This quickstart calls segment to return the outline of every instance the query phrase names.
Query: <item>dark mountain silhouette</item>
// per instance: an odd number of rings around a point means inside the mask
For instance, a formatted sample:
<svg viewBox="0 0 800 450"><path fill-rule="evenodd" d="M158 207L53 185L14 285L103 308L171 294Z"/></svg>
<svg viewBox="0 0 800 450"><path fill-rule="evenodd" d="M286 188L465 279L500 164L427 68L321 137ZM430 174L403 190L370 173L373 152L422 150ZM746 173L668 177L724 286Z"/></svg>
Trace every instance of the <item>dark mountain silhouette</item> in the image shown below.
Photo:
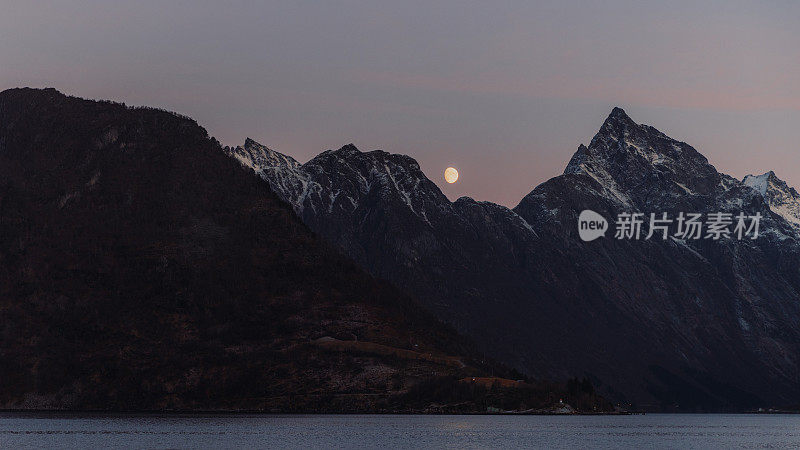
<svg viewBox="0 0 800 450"><path fill-rule="evenodd" d="M582 408L604 407L592 390L538 383L497 384L457 381L463 377L512 376L516 373L480 362L465 341L387 283L372 278L310 232L264 182L224 155L219 144L191 119L164 111L70 98L54 90L14 89L0 93L0 408L141 410L410 411L434 411L486 411L487 405L508 408L546 408L563 396Z"/></svg>
<svg viewBox="0 0 800 450"><path fill-rule="evenodd" d="M653 410L716 411L793 404L800 393L800 294L800 235L790 218L797 205L797 193L776 182L768 183L769 194L717 171L699 152L649 126L636 124L622 109L614 109L588 147L581 145L562 174L538 186L513 209L464 197L451 203L409 157L378 151L362 153L351 145L323 153L303 164L248 139L244 146L225 150L267 180L280 197L291 203L302 220L374 274L386 278L420 298L436 315L473 338L484 351L531 375L562 378L578 373L587 375L617 400ZM613 221L620 212L667 213L674 218L679 212L694 213L730 212L763 215L759 239L685 240L677 239L615 240L613 230L603 239L585 243L577 237L577 216L584 209L592 209Z"/></svg>

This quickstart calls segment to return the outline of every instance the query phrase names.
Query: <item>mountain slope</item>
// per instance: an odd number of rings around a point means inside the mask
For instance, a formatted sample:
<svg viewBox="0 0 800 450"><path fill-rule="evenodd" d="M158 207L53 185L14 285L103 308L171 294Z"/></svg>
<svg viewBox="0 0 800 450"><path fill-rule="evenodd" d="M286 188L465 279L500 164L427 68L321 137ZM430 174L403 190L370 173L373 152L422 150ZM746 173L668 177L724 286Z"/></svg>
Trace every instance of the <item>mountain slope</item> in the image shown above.
<svg viewBox="0 0 800 450"><path fill-rule="evenodd" d="M376 151L363 153L351 146L325 153L276 177L275 165L247 164L269 182L311 228L339 246L364 267L417 295L441 318L474 338L486 352L533 375L564 378L572 373L586 373L617 399L655 410L718 410L747 408L765 404L789 404L800 391L796 368L800 358L800 306L797 301L800 290L800 237L792 225L771 210L762 196L741 182L717 171L697 150L633 120L616 107L588 146L580 146L562 175L541 184L513 209L465 198L450 203L409 157ZM611 237L586 244L576 236L577 214L590 208L613 220L619 212L634 211L676 214L681 211L762 214L761 237L753 241L615 240ZM231 155L276 153L249 140L245 146L227 150ZM282 189L283 185L306 186L301 192Z"/></svg>
<svg viewBox="0 0 800 450"><path fill-rule="evenodd" d="M477 309L483 310L487 326L503 328L505 324L491 311L503 298L520 294L513 278L514 268L523 264L525 255L514 249L524 243L532 244L536 237L527 222L507 208L487 202L478 202L466 197L451 203L424 174L412 158L379 151L362 153L351 144L336 150L329 150L291 171L285 171L273 165L248 165L268 181L275 192L292 205L300 217L314 230L335 243L374 275L392 280L395 284L426 298L430 307L463 330L471 330L471 314ZM267 155L278 153L248 139L244 146L226 150L242 162L247 154L257 155L252 161L267 161ZM454 309L444 298L458 297L474 309ZM495 259L491 268L486 266L487 256L503 253L504 258ZM506 286L498 286L503 279L508 282Z"/></svg>
<svg viewBox="0 0 800 450"><path fill-rule="evenodd" d="M592 280L596 291L578 293L578 298L605 298L616 307L623 325L619 331L642 346L630 356L649 365L644 378L662 381L665 387L642 386L662 403L668 399L678 405L697 400L699 391L722 405L744 401L788 403L797 392L798 332L798 294L800 287L798 236L787 222L771 212L761 197L738 181L717 171L689 145L669 138L649 126L636 124L621 110L615 108L589 146L579 148L563 175L542 184L520 202L515 211L536 226L548 227L552 235L562 236L564 248L574 266L582 267L582 278ZM574 234L577 212L591 208L610 218L623 211L666 212L673 218L680 212L719 212L763 214L761 236L758 240L655 240L636 242L605 239L591 243L580 243ZM620 364L627 359L618 355Z"/></svg>
<svg viewBox="0 0 800 450"><path fill-rule="evenodd" d="M264 183L224 155L219 144L191 119L163 111L67 97L54 90L14 89L0 93L0 384L0 408L141 410L394 411L425 410L432 401L414 386L454 393L436 398L441 411L449 411L447 401L458 402L457 411L484 411L491 400L510 408L543 406L564 393L559 386L539 385L501 391L462 386L455 379L491 373L469 357L473 354L463 340L390 285L374 279L319 240Z"/></svg>

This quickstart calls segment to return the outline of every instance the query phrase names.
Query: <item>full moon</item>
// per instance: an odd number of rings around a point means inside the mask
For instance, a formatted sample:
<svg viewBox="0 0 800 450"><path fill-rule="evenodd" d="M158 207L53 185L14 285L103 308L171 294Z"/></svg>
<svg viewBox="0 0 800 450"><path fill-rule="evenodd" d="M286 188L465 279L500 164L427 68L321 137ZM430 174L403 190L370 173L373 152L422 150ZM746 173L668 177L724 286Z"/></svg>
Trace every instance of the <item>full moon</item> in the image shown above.
<svg viewBox="0 0 800 450"><path fill-rule="evenodd" d="M451 167L448 167L444 172L444 177L446 181L446 182L451 184L456 182L457 181L459 176L458 172L455 168Z"/></svg>

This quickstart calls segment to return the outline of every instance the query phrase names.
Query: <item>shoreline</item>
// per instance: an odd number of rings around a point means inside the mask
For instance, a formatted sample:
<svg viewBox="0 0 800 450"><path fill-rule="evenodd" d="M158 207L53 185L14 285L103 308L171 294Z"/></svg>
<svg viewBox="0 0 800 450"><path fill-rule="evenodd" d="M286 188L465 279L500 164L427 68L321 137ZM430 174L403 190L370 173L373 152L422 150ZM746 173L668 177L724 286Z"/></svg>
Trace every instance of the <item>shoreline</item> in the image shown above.
<svg viewBox="0 0 800 450"><path fill-rule="evenodd" d="M112 417L116 416L125 417L204 417L227 416L622 416L645 415L786 415L800 415L800 411L782 411L760 412L756 411L742 412L646 412L642 411L630 412L579 412L566 414L562 413L529 413L511 412L489 413L476 412L468 413L430 413L408 412L271 412L251 410L239 410L235 411L227 410L179 411L172 410L168 411L155 410L145 411L71 410L56 410L40 409L36 410L22 409L0 409L0 418L11 416L83 416Z"/></svg>

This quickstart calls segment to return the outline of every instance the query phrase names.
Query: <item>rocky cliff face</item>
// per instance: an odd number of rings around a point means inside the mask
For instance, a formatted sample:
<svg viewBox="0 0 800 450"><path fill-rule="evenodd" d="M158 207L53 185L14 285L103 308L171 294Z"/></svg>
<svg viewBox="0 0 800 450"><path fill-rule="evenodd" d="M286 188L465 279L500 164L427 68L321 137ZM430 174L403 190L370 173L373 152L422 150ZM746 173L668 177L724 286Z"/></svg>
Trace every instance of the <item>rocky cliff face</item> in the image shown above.
<svg viewBox="0 0 800 450"><path fill-rule="evenodd" d="M800 391L797 368L800 361L800 235L786 216L793 193L785 188L773 197L718 171L690 145L674 140L652 127L638 124L616 107L588 146L580 146L562 174L535 188L513 209L465 198L450 203L411 158L378 151L363 153L351 146L325 152L303 165L294 164L290 170L255 163L277 153L251 141L229 152L261 175L313 230L339 246L365 268L419 296L440 317L476 339L485 351L534 375L562 377L579 371L592 377L617 399L651 409L712 410L790 403ZM760 237L755 240L613 239L613 232L594 242L582 242L577 235L577 215L586 208L596 211L613 221L620 212L687 213L731 212L762 215Z"/></svg>
<svg viewBox="0 0 800 450"><path fill-rule="evenodd" d="M163 111L67 97L54 90L13 89L0 94L0 408L40 409L329 411L425 411L434 402L438 411L483 412L487 404L505 408L545 407L567 393L563 386L521 384L522 388L492 390L455 381L461 377L502 374L505 369L482 365L466 342L393 287L375 279L313 235L263 181L223 154L220 145L192 120ZM272 177L288 182L304 182L290 174L298 165L290 159L265 151L250 153L250 161L270 164ZM573 398L589 409L599 405L591 392L574 393Z"/></svg>

